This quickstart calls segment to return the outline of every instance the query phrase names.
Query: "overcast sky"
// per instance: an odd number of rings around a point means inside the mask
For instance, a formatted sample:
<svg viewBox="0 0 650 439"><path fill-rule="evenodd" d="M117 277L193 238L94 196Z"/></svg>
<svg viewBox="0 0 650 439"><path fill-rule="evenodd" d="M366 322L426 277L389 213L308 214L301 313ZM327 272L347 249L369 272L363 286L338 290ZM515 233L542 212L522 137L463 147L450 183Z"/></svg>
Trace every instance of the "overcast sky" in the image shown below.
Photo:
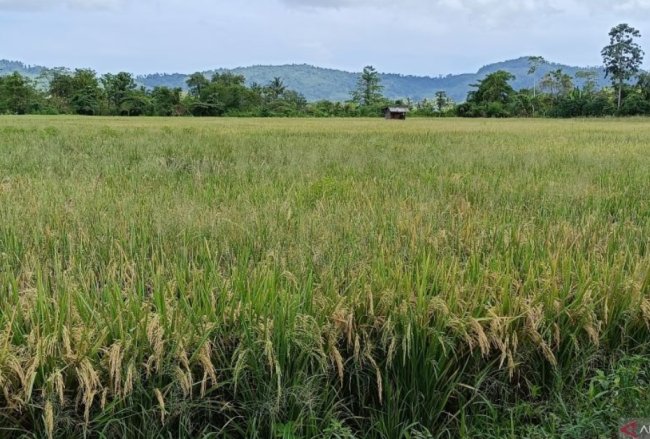
<svg viewBox="0 0 650 439"><path fill-rule="evenodd" d="M100 72L125 70L137 73L168 72L190 72L220 67L232 67L262 64L304 63L355 71L370 63L383 72L427 75L472 72L489 63L526 55L542 55L549 60L575 65L600 65L600 48L607 43L609 29L620 22L628 22L648 37L640 41L650 54L650 0L229 0L0 0L0 57L48 66L91 67Z"/></svg>

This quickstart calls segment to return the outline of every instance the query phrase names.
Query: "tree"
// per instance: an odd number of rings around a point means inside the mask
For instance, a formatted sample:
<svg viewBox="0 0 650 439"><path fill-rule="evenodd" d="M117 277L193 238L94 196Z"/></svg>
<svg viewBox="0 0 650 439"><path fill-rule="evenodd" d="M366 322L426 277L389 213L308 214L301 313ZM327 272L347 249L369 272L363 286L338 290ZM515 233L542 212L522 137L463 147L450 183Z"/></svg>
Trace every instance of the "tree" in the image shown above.
<svg viewBox="0 0 650 439"><path fill-rule="evenodd" d="M541 56L532 56L528 58L529 66L528 75L533 75L533 97L536 97L537 85L537 80L536 73L540 66L547 64L547 61Z"/></svg>
<svg viewBox="0 0 650 439"><path fill-rule="evenodd" d="M446 92L444 91L439 91L435 93L435 105L438 112L441 113L449 106L451 101Z"/></svg>
<svg viewBox="0 0 650 439"><path fill-rule="evenodd" d="M26 114L38 109L38 101L37 103L38 94L35 88L32 84L29 79L14 71L11 75L0 77L0 113L5 112L16 114Z"/></svg>
<svg viewBox="0 0 650 439"><path fill-rule="evenodd" d="M74 80L70 74L64 71L57 71L52 73L51 78L49 81L49 95L57 97L65 100L69 100L72 96L74 94L75 88Z"/></svg>
<svg viewBox="0 0 650 439"><path fill-rule="evenodd" d="M543 90L551 95L556 97L561 96L565 96L571 92L574 88L573 82L570 76L562 71L562 69L557 69L546 74L540 82L540 89Z"/></svg>
<svg viewBox="0 0 650 439"><path fill-rule="evenodd" d="M644 56L644 52L639 45L635 42L635 38L641 38L640 32L627 24L623 23L611 29L609 33L610 39L610 44L603 48L601 53L606 71L606 76L611 77L613 85L618 89L617 109L621 108L624 83L630 79L639 72Z"/></svg>
<svg viewBox="0 0 650 439"><path fill-rule="evenodd" d="M49 102L57 112L67 114L72 113L71 102L75 90L73 78L68 72L61 70L52 73L49 82L48 90L49 98Z"/></svg>
<svg viewBox="0 0 650 439"><path fill-rule="evenodd" d="M287 89L281 78L275 76L271 82L270 82L266 88L270 96L274 99L276 99L283 95Z"/></svg>
<svg viewBox="0 0 650 439"><path fill-rule="evenodd" d="M457 112L460 117L508 117L510 114L510 108L517 94L509 82L516 77L507 71L500 70L486 76L485 78L472 86L478 89L469 92L466 102L457 107Z"/></svg>
<svg viewBox="0 0 650 439"><path fill-rule="evenodd" d="M199 97L204 89L208 86L209 82L205 76L201 73L198 72L191 75L186 81L187 87L188 85L190 95L195 97Z"/></svg>
<svg viewBox="0 0 650 439"><path fill-rule="evenodd" d="M643 97L646 100L650 101L650 73L642 72L638 77L636 87Z"/></svg>
<svg viewBox="0 0 650 439"><path fill-rule="evenodd" d="M258 101L256 113L262 116L287 116L296 115L304 111L307 105L306 99L300 93L288 89L280 77L274 77L266 86L260 87L254 83L250 90L253 98Z"/></svg>
<svg viewBox="0 0 650 439"><path fill-rule="evenodd" d="M109 73L104 75L101 80L103 85L110 108L111 114L121 114L125 113L130 114L134 112L130 109L134 106L130 103L127 108L122 105L128 100L132 100L134 92L137 86L133 77L130 73L121 72L115 75Z"/></svg>
<svg viewBox="0 0 650 439"><path fill-rule="evenodd" d="M596 80L598 76L598 72L593 69L588 69L586 70L580 70L575 73L575 78L578 80L583 81L583 85L580 91L581 96L583 91L588 94L592 94L595 90L597 85Z"/></svg>
<svg viewBox="0 0 650 439"><path fill-rule="evenodd" d="M498 102L502 104L508 103L516 92L508 82L515 79L515 76L506 71L500 70L487 76L476 84L473 84L472 87L477 87L477 91L471 91L468 96L468 102L483 103L487 103Z"/></svg>
<svg viewBox="0 0 650 439"><path fill-rule="evenodd" d="M190 104L190 111L196 116L221 116L227 113L236 114L240 114L250 110L253 92L245 86L245 76L228 73L215 73L209 82L200 74L193 75L187 82L190 87L190 92L193 99Z"/></svg>
<svg viewBox="0 0 650 439"><path fill-rule="evenodd" d="M239 112L246 111L249 103L250 90L246 86L244 76L227 72L227 73L213 75L211 82L208 88L208 101L218 105L223 114L230 112Z"/></svg>
<svg viewBox="0 0 650 439"><path fill-rule="evenodd" d="M535 117L535 103L537 95L537 77L536 73L541 66L547 64L547 61L541 56L532 56L528 58L529 66L528 75L533 75L533 95L530 103L532 110L532 116Z"/></svg>
<svg viewBox="0 0 650 439"><path fill-rule="evenodd" d="M162 87L155 87L151 93L151 98L153 114L157 116L174 116L182 114L183 110L181 102L182 90L181 88L177 88L171 89L167 87Z"/></svg>
<svg viewBox="0 0 650 439"><path fill-rule="evenodd" d="M366 66L358 79L356 88L352 93L352 100L362 106L370 106L378 104L382 102L384 98L382 94L383 87L381 84L381 78L375 68L371 66Z"/></svg>
<svg viewBox="0 0 650 439"><path fill-rule="evenodd" d="M48 91L50 103L60 112L92 115L100 113L101 102L103 95L98 82L95 72L88 69L77 69L73 74L64 69L57 69L47 73L50 78Z"/></svg>
<svg viewBox="0 0 650 439"><path fill-rule="evenodd" d="M140 87L139 89L129 91L121 101L118 110L118 114L129 116L138 116L146 114L151 114L152 104L150 97L144 87Z"/></svg>

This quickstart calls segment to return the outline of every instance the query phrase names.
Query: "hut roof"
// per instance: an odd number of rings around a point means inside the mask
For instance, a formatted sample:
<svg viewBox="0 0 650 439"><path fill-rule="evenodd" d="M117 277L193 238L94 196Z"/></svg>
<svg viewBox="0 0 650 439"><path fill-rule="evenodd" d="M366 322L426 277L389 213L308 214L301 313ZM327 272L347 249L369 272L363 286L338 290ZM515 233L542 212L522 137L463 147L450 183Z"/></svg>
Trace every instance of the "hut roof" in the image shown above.
<svg viewBox="0 0 650 439"><path fill-rule="evenodd" d="M409 111L410 110L406 107L401 107L395 106L393 107L388 107L384 110L387 111L388 111L392 113L408 113Z"/></svg>

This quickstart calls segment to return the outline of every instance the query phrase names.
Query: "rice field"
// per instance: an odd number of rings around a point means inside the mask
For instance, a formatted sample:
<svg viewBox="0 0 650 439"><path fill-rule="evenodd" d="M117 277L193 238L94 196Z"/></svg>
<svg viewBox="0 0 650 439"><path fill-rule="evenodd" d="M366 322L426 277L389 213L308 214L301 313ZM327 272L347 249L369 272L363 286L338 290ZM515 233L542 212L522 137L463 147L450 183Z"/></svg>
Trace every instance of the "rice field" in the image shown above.
<svg viewBox="0 0 650 439"><path fill-rule="evenodd" d="M175 437L276 438L613 437L622 418L650 416L650 124L649 120L409 120L404 123L370 119L136 119L61 117L0 117L0 437Z"/></svg>

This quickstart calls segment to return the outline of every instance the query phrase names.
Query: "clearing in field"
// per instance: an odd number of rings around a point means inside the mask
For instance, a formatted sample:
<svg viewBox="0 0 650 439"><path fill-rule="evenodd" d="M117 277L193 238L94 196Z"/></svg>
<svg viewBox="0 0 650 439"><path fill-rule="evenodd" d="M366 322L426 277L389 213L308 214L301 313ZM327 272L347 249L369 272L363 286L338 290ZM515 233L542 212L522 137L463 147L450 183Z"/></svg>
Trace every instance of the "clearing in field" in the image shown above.
<svg viewBox="0 0 650 439"><path fill-rule="evenodd" d="M158 436L381 438L475 437L611 437L622 417L650 416L650 328L650 124L645 120L546 121L420 120L392 123L381 120L137 119L2 117L0 121L0 422L1 436L101 437Z"/></svg>

